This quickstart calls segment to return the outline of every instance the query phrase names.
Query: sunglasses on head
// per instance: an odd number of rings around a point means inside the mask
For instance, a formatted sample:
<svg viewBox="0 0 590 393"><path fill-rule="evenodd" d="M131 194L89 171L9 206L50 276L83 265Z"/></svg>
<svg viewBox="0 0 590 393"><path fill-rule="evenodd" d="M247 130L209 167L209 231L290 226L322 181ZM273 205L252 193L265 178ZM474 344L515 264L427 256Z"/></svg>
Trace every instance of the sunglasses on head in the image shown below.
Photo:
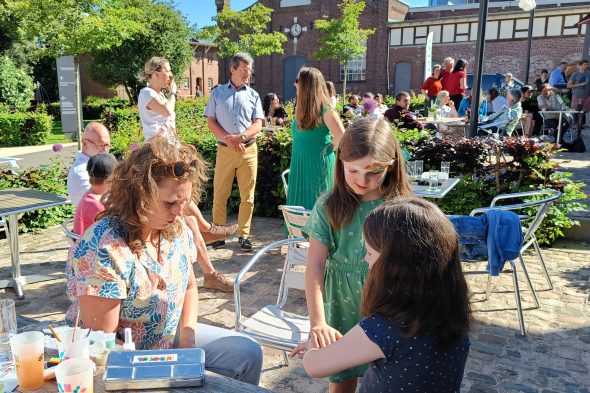
<svg viewBox="0 0 590 393"><path fill-rule="evenodd" d="M189 163L181 161L178 161L167 164L165 166L167 173L168 173L177 178L182 177L185 173L189 172L191 168L196 168L197 164L196 160L194 160Z"/></svg>

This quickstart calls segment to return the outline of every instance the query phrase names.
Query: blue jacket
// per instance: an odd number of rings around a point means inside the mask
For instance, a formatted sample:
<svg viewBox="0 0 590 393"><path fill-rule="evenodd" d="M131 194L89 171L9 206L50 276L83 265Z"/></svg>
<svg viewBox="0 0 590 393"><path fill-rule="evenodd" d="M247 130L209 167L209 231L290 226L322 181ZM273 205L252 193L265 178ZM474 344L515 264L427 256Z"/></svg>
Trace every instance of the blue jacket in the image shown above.
<svg viewBox="0 0 590 393"><path fill-rule="evenodd" d="M475 217L467 216L448 216L457 231L459 238L461 258L468 260L488 260L487 269L492 276L498 276L506 261L515 259L519 254L523 244L523 234L519 216L513 212L495 209Z"/></svg>

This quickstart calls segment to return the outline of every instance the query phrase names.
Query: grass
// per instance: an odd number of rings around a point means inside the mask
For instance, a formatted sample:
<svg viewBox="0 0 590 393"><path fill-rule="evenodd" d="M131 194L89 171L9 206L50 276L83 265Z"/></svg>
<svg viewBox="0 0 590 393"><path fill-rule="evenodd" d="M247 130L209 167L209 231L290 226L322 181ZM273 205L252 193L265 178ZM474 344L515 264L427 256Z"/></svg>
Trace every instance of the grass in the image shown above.
<svg viewBox="0 0 590 393"><path fill-rule="evenodd" d="M46 144L66 143L74 141L65 135L64 135L62 127L62 121L54 121L50 137L48 138ZM84 120L83 125L85 126L92 121L96 120Z"/></svg>

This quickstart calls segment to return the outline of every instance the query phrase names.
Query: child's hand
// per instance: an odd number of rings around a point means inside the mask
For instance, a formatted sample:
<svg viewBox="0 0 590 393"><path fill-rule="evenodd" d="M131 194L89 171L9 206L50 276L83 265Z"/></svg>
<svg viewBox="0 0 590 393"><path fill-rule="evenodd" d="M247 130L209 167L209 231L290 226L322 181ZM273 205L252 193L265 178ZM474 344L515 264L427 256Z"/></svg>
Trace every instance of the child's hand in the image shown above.
<svg viewBox="0 0 590 393"><path fill-rule="evenodd" d="M308 349L309 341L305 341L303 342L302 342L296 347L291 351L290 356L293 357L297 355L302 360L303 356Z"/></svg>
<svg viewBox="0 0 590 393"><path fill-rule="evenodd" d="M323 348L327 346L341 338L342 334L337 330L333 328L326 324L321 324L313 327L310 332L309 342L310 348Z"/></svg>

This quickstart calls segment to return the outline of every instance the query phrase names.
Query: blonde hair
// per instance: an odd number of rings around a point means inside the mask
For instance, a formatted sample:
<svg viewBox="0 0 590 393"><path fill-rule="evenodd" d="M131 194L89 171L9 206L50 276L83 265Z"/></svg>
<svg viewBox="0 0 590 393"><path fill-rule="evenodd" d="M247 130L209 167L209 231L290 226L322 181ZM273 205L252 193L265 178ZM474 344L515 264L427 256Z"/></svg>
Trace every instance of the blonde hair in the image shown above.
<svg viewBox="0 0 590 393"><path fill-rule="evenodd" d="M360 204L358 197L346 182L342 161L350 162L370 156L380 163L387 163L393 160L393 164L388 166L386 175L380 189L385 199L389 199L400 196L412 196L412 188L407 175L400 145L391 127L390 123L382 119L361 118L355 121L346 131L340 140L335 167L335 176L334 187L326 200L327 214L330 224L334 228L344 227L350 224L355 210Z"/></svg>
<svg viewBox="0 0 590 393"><path fill-rule="evenodd" d="M169 61L166 58L154 56L147 61L144 66L144 70L139 73L138 78L140 81L149 80L154 73L158 71L161 71L162 67L166 64L170 65Z"/></svg>
<svg viewBox="0 0 590 393"><path fill-rule="evenodd" d="M203 185L206 179L206 165L194 146L183 143L172 137L159 134L133 152L114 169L111 190L103 195L101 201L106 209L97 216L96 221L106 216L118 218L123 228L123 236L130 249L135 253L140 253L144 243L141 237L142 229L148 222L148 217L156 204L160 203L158 199L158 187L164 180L172 178L182 183L187 182L192 182L192 191L191 200L195 203L199 202ZM178 221L162 232L163 237L170 241L177 234L181 232L181 225ZM174 176L173 163L185 163L186 171L180 176Z"/></svg>
<svg viewBox="0 0 590 393"><path fill-rule="evenodd" d="M296 119L299 130L311 130L323 122L322 117L322 108L327 105L332 105L323 75L318 69L311 67L303 67L299 72L297 78L297 96Z"/></svg>

